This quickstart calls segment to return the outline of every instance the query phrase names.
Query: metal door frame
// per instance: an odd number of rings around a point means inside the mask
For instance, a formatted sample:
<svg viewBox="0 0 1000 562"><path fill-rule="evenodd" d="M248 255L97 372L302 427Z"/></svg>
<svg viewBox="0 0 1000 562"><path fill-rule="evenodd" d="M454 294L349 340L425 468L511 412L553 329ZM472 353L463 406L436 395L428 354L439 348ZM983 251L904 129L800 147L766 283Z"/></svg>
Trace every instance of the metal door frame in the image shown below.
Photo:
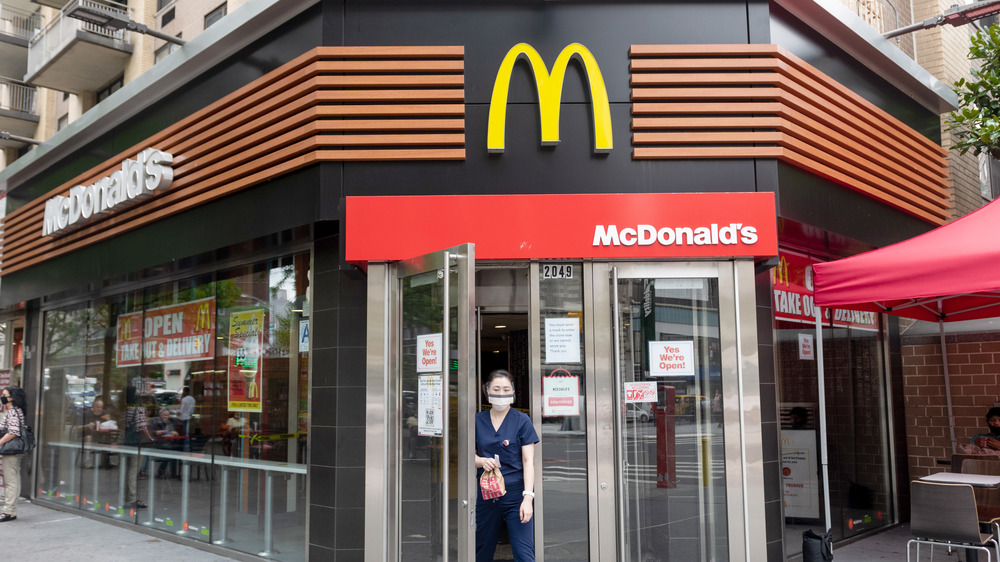
<svg viewBox="0 0 1000 562"><path fill-rule="evenodd" d="M621 494L620 447L623 431L619 410L621 384L618 359L616 309L617 280L635 278L678 278L705 277L718 279L720 299L719 327L722 358L723 414L726 472L726 497L728 529L729 560L762 560L766 558L766 541L751 539L766 536L764 503L763 450L760 409L760 387L755 308L755 288L753 264L749 259L714 262L662 262L658 263L606 262L594 263L592 273L593 298L591 318L594 326L590 331L598 371L611 374L597 381L594 427L598 445L595 483L600 483L594 495L598 508L599 559L622 559L624 498Z"/></svg>
<svg viewBox="0 0 1000 562"><path fill-rule="evenodd" d="M365 561L395 561L400 559L400 460L402 453L401 426L402 398L397 391L398 372L401 364L398 352L402 296L398 280L423 272L457 267L457 286L449 287L450 275L443 275L447 295L443 327L444 347L442 388L449 389L451 349L456 348L458 356L457 451L450 451L448 414L443 418L444 480L447 491L449 457L456 456L458 477L457 548L459 561L473 559L475 546L475 521L474 434L471 414L476 398L475 326L475 250L473 244L465 244L394 263L368 263L368 296L366 392L366 442ZM457 342L449 342L451 291L457 291ZM448 492L443 496L442 549L447 559L449 521ZM445 398L446 412L451 401Z"/></svg>

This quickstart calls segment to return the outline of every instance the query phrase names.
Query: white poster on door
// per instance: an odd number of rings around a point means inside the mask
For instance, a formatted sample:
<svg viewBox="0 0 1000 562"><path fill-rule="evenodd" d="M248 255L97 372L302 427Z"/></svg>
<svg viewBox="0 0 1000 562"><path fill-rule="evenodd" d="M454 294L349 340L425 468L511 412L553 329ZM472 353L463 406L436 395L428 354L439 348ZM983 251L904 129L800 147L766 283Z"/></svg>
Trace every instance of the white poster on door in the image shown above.
<svg viewBox="0 0 1000 562"><path fill-rule="evenodd" d="M554 364L581 363L580 349L580 318L545 318L545 363Z"/></svg>
<svg viewBox="0 0 1000 562"><path fill-rule="evenodd" d="M442 365L442 358L443 354L442 345L442 333L434 333L432 334L417 335L417 373L443 372Z"/></svg>
<svg viewBox="0 0 1000 562"><path fill-rule="evenodd" d="M819 518L819 495L816 434L815 430L792 430L782 429L781 433L782 447L782 467L783 499L785 507L785 517L810 518Z"/></svg>
<svg viewBox="0 0 1000 562"><path fill-rule="evenodd" d="M418 389L418 434L424 436L441 437L443 433L443 387L441 375L420 375Z"/></svg>
<svg viewBox="0 0 1000 562"><path fill-rule="evenodd" d="M549 417L558 416L580 416L580 398L579 377L574 375L563 369L556 369L551 375L543 377L543 416Z"/></svg>
<svg viewBox="0 0 1000 562"><path fill-rule="evenodd" d="M695 373L694 347L692 341L649 341L650 376L657 377L694 377Z"/></svg>

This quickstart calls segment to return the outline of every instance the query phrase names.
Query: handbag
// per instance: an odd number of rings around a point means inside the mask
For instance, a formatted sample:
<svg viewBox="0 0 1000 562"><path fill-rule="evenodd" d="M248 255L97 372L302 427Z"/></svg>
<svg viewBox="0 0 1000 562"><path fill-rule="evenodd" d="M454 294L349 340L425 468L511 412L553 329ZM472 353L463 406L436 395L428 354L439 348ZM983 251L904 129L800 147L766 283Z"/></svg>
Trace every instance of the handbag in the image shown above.
<svg viewBox="0 0 1000 562"><path fill-rule="evenodd" d="M21 430L21 435L17 436L0 446L0 456L11 455L18 455L30 452L35 446L35 439L30 426L26 425L22 425Z"/></svg>

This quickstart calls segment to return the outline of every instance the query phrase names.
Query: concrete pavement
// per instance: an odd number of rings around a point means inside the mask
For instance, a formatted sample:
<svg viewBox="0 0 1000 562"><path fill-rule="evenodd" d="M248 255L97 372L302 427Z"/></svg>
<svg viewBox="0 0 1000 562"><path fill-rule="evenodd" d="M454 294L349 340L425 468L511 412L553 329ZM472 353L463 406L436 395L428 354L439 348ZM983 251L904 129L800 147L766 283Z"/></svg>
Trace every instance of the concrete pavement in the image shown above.
<svg viewBox="0 0 1000 562"><path fill-rule="evenodd" d="M0 524L0 537L6 545L15 545L10 555L12 559L29 560L57 560L67 562L99 560L103 562L147 560L183 560L187 562L219 562L233 559L212 554L191 546L179 544L69 512L60 511L37 505L21 498L18 503L16 520Z"/></svg>

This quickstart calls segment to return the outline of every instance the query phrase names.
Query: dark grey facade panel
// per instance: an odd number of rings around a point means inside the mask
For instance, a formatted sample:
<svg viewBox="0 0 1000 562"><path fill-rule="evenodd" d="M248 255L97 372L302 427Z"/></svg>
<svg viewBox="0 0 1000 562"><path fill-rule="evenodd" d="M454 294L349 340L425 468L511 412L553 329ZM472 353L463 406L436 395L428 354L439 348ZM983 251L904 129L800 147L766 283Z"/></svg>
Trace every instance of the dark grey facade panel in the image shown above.
<svg viewBox="0 0 1000 562"><path fill-rule="evenodd" d="M345 44L353 45L465 45L466 99L469 104L489 104L496 71L508 49L521 41L532 45L550 66L564 46L575 42L582 43L593 53L600 64L612 103L627 103L629 99L628 74L628 51L631 44L747 44L749 40L748 6L766 6L768 2L726 0L643 2L551 2L529 1L505 2L461 1L406 2L395 0L350 0L346 2ZM535 103L534 85L519 80L511 89L510 98L514 103ZM585 100L580 89L567 87L563 99L574 104ZM754 23L764 23L758 16Z"/></svg>
<svg viewBox="0 0 1000 562"><path fill-rule="evenodd" d="M721 192L756 191L754 160L694 160L648 161L632 160L631 148L630 107L624 104L612 105L615 148L608 154L594 154L589 105L563 105L560 126L560 144L555 147L540 147L538 109L537 105L513 105L508 109L505 154L489 154L486 149L487 106L468 106L466 117L466 160L461 162L381 163L349 163L344 165L346 195L419 195L468 194Z"/></svg>
<svg viewBox="0 0 1000 562"><path fill-rule="evenodd" d="M830 232L877 247L888 245L920 234L931 229L931 225L915 217L848 188L782 163L778 163L779 185L777 196L780 217L811 226L818 230Z"/></svg>
<svg viewBox="0 0 1000 562"><path fill-rule="evenodd" d="M837 46L778 6L771 5L771 42L779 45L825 73L857 94L936 143L941 142L940 117L903 93L876 73L860 64Z"/></svg>
<svg viewBox="0 0 1000 562"><path fill-rule="evenodd" d="M295 227L309 225L322 218L319 192L322 184L319 165L281 177L262 185L193 209L86 248L3 277L0 305L4 307L79 287L150 267L178 260ZM339 185L326 185L330 189L339 191ZM331 183L340 178L335 174Z"/></svg>

